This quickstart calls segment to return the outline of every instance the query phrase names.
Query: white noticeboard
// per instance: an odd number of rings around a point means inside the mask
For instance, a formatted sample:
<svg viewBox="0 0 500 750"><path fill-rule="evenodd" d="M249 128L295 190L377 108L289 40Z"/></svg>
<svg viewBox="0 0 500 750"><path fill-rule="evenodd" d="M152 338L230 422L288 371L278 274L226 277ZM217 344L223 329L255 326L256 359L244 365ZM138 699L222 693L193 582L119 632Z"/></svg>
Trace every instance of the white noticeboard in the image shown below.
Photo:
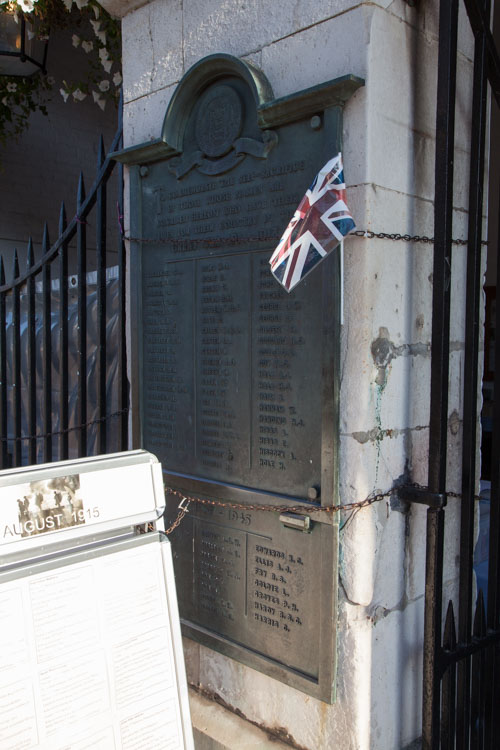
<svg viewBox="0 0 500 750"><path fill-rule="evenodd" d="M0 749L10 750L194 750L170 545L165 536L157 532L138 535L124 529L124 518L115 518L116 535L109 530L111 512L100 495L98 506L107 533L90 534L91 521L85 525L85 535L75 541L71 516L95 502L72 481L73 493L66 505L62 500L52 507L39 498L33 505L35 526L28 524L28 531L37 527L38 550L29 537L0 543ZM88 467L94 460L50 465L51 478L35 479L35 470L29 469L24 478L18 471L18 487L32 485L28 500L43 486L35 482L51 481L44 494L62 491L53 468L59 466L60 476L66 477L93 473ZM127 468L122 453L100 465L94 462L95 473ZM60 513L61 528L39 531L46 519ZM27 521L24 496L18 507L18 525ZM144 461L135 462L138 467L157 462L151 455L141 451ZM0 509L5 488L4 472L0 474ZM128 522L134 515L133 508L126 506L124 515ZM156 502L148 514L157 517ZM143 497L143 506L139 516L147 514ZM50 536L58 544L46 544Z"/></svg>

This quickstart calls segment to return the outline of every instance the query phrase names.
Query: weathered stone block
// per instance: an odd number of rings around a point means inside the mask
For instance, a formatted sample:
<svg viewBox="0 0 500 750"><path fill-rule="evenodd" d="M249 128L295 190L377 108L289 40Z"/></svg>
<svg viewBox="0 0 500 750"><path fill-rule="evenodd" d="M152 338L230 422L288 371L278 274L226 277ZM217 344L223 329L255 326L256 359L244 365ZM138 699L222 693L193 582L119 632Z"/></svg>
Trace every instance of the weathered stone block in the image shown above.
<svg viewBox="0 0 500 750"><path fill-rule="evenodd" d="M326 4L311 3L310 0L301 0L286 8L272 0L253 0L249 2L238 1L229 3L219 0L210 0L201 2L197 0L184 1L185 60L187 68L200 57L223 50L231 54L242 56L261 48L278 43L282 40L291 40L304 29L308 29L317 24L321 26L338 15L347 12L352 4L349 0L336 0L332 3Z"/></svg>
<svg viewBox="0 0 500 750"><path fill-rule="evenodd" d="M377 622L372 632L372 645L370 707L370 750L399 750L419 734L421 718L422 660L423 604L421 600L408 605L403 611L394 611ZM397 683L399 689L397 701L390 698L388 687Z"/></svg>
<svg viewBox="0 0 500 750"><path fill-rule="evenodd" d="M284 96L288 94L349 73L364 77L367 70L367 46L369 42L369 30L372 8L365 6L360 6L338 17L307 29L290 37L279 40L263 49L262 54L262 65L277 97Z"/></svg>
<svg viewBox="0 0 500 750"><path fill-rule="evenodd" d="M379 523L383 523L383 531L378 549L373 596L372 611L377 608L388 611L399 606L403 606L403 598L405 590L406 513L390 511L390 505L379 504L378 509Z"/></svg>
<svg viewBox="0 0 500 750"><path fill-rule="evenodd" d="M425 588L425 545L422 541L426 539L427 507L423 505L413 504L410 509L409 524L409 532L407 544L406 587L406 593L407 599L411 602L423 596Z"/></svg>
<svg viewBox="0 0 500 750"><path fill-rule="evenodd" d="M123 123L124 131L124 143L126 147L135 145L159 138L161 133L161 127L167 106L175 88L175 84L153 93L129 102L124 105Z"/></svg>
<svg viewBox="0 0 500 750"><path fill-rule="evenodd" d="M165 3L157 0L142 7L132 14L125 17L122 22L123 48L128 51L123 57L124 98L125 102L144 96L179 80L184 72L182 53L182 3L178 0Z"/></svg>

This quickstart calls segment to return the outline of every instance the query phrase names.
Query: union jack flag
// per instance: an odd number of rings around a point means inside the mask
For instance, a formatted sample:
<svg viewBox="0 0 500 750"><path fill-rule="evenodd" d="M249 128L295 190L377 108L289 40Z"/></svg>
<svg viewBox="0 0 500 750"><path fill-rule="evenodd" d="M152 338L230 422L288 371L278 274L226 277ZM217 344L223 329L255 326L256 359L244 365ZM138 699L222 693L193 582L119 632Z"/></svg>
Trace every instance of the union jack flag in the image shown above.
<svg viewBox="0 0 500 750"><path fill-rule="evenodd" d="M342 242L343 238L355 229L355 223L345 201L345 188L341 152L321 169L299 205L270 259L271 271L280 284L289 292L325 257Z"/></svg>

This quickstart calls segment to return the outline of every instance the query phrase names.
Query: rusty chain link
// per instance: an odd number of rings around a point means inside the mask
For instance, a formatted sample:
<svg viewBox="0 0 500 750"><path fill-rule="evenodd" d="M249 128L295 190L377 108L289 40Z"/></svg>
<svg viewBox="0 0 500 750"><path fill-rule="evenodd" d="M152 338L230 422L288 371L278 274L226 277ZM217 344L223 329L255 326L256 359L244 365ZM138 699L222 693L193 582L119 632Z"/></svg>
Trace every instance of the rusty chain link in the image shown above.
<svg viewBox="0 0 500 750"><path fill-rule="evenodd" d="M317 507L306 505L295 506L234 503L188 495L165 485L164 489L167 494L181 498L181 502L178 507L178 515L165 532L169 536L181 523L188 511L188 506L191 502L206 506L226 508L237 510L254 511L262 511L280 513L318 513L322 512L333 513L340 511L346 512L366 507L385 499L397 492L398 487L394 487L390 490L374 494L363 500L346 504ZM457 499L461 498L462 494L452 491L444 493L449 497ZM414 483L411 487L421 490L428 490L425 486ZM475 495L473 500L480 500L481 496Z"/></svg>
<svg viewBox="0 0 500 750"><path fill-rule="evenodd" d="M170 526L165 530L165 534L169 535L178 527L187 513L189 512L187 507L191 502L206 506L226 508L237 510L256 511L263 511L279 513L291 512L296 513L311 513L322 512L333 513L342 510L347 511L369 506L374 503L390 496L395 490L391 490L383 493L378 493L360 501L343 505L335 505L319 507L303 506L278 506L259 504L246 504L226 502L193 496L188 495L164 485L165 492L171 495L181 498L181 502L178 507L179 512L177 516Z"/></svg>
<svg viewBox="0 0 500 750"><path fill-rule="evenodd" d="M181 493L177 493L183 498L180 503L178 507L179 512L176 518L169 527L165 530L165 534L168 535L172 533L180 524L185 516L189 512L188 509L189 504L191 501L191 499L181 495ZM182 504L187 501L187 505Z"/></svg>

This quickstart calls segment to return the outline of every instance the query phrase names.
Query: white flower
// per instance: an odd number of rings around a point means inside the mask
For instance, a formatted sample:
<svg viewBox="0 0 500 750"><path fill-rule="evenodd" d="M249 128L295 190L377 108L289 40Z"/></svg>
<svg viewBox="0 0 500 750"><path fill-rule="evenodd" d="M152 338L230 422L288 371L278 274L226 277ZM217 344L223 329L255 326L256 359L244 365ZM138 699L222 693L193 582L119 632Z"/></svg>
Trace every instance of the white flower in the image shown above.
<svg viewBox="0 0 500 750"><path fill-rule="evenodd" d="M8 99L7 97L3 97L1 101L3 105L7 106L8 104Z"/></svg>
<svg viewBox="0 0 500 750"><path fill-rule="evenodd" d="M72 37L72 43L75 48L79 46L81 40L79 36L75 34L73 34Z"/></svg>
<svg viewBox="0 0 500 750"><path fill-rule="evenodd" d="M82 47L86 53L90 53L88 52L92 51L93 47L94 46L92 41L83 41L82 43Z"/></svg>
<svg viewBox="0 0 500 750"><path fill-rule="evenodd" d="M17 84L12 82L9 82L6 87L8 92L12 93L16 91L17 89Z"/></svg>
<svg viewBox="0 0 500 750"><path fill-rule="evenodd" d="M66 89L61 88L60 91L60 93L64 100L64 102L66 102L69 96L69 91L64 90Z"/></svg>
<svg viewBox="0 0 500 750"><path fill-rule="evenodd" d="M34 3L33 0L17 0L18 4L24 12L28 13L33 11L34 7Z"/></svg>
<svg viewBox="0 0 500 750"><path fill-rule="evenodd" d="M63 2L67 10L70 11L73 3L73 0L63 0Z"/></svg>
<svg viewBox="0 0 500 750"><path fill-rule="evenodd" d="M72 92L73 99L76 101L81 101L85 99L87 95L78 88Z"/></svg>
<svg viewBox="0 0 500 750"><path fill-rule="evenodd" d="M104 47L99 50L99 56L103 67L106 73L109 73L112 67L113 63L108 56L108 50Z"/></svg>
<svg viewBox="0 0 500 750"><path fill-rule="evenodd" d="M115 86L119 86L122 82L122 77L121 73L117 71L114 75L113 78L113 82Z"/></svg>
<svg viewBox="0 0 500 750"><path fill-rule="evenodd" d="M98 19L100 15L100 10L99 6L95 5L93 5L92 8L94 12L95 18Z"/></svg>
<svg viewBox="0 0 500 750"><path fill-rule="evenodd" d="M90 19L90 23L92 26L96 37L100 40L103 45L106 45L106 36L105 32L101 29L101 25L100 21L96 20Z"/></svg>
<svg viewBox="0 0 500 750"><path fill-rule="evenodd" d="M35 36L35 32L30 29L28 29L27 32L28 40L32 40Z"/></svg>
<svg viewBox="0 0 500 750"><path fill-rule="evenodd" d="M75 0L77 6L80 10L85 6L88 4L88 0Z"/></svg>
<svg viewBox="0 0 500 750"><path fill-rule="evenodd" d="M106 100L102 97L101 97L99 93L95 91L92 91L93 99L96 104L104 111L106 104Z"/></svg>
<svg viewBox="0 0 500 750"><path fill-rule="evenodd" d="M104 92L108 91L110 87L110 83L109 80L103 79L98 85L100 91Z"/></svg>
<svg viewBox="0 0 500 750"><path fill-rule="evenodd" d="M47 76L47 83L51 86L53 86L55 82L55 78L52 76Z"/></svg>

